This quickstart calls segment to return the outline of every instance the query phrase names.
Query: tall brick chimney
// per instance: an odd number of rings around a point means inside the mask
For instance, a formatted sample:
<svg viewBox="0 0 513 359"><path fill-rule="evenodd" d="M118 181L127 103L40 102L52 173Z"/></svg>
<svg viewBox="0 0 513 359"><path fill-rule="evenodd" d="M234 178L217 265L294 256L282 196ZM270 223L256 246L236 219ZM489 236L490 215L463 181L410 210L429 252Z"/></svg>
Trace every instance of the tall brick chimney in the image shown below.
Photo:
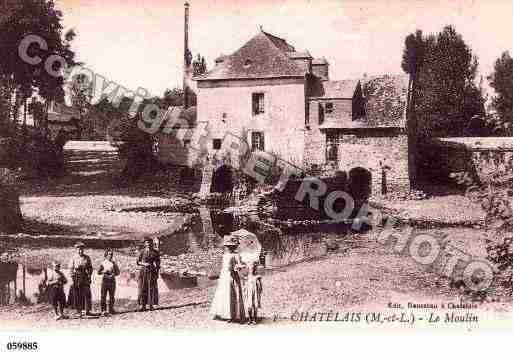
<svg viewBox="0 0 513 359"><path fill-rule="evenodd" d="M189 106L189 94L190 90L188 84L188 82L191 76L191 69L192 55L189 49L189 44L188 40L189 32L189 3L185 1L184 8L184 57L183 80L184 104L184 109L187 109Z"/></svg>

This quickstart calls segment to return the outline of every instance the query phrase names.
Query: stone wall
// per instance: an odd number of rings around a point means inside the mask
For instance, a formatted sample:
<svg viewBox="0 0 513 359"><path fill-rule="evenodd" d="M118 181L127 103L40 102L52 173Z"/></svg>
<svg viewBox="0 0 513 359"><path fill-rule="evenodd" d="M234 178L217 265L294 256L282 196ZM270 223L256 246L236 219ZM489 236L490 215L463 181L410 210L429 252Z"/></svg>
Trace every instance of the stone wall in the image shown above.
<svg viewBox="0 0 513 359"><path fill-rule="evenodd" d="M424 181L443 184L456 184L456 182L451 176L451 174L458 173L467 173L476 181L486 182L488 176L503 166L506 161L510 161L513 157L513 148L474 148L461 143L445 141L433 140L422 143L419 147L419 178Z"/></svg>
<svg viewBox="0 0 513 359"><path fill-rule="evenodd" d="M305 163L323 165L327 164L326 157L326 136L337 138L338 148L338 163L334 164L338 169L348 173L353 168L360 167L368 170L372 175L372 194L377 195L381 194L384 182L383 175L384 170L387 192L409 192L410 183L408 163L408 142L406 133L398 129L376 129L330 130L333 132L323 132L314 124L305 136L306 147Z"/></svg>
<svg viewBox="0 0 513 359"><path fill-rule="evenodd" d="M351 134L339 134L338 159L338 168L349 173L351 169L359 167L368 170L372 176L372 195L378 195L382 194L382 188L385 187L387 192L408 192L410 185L408 162L408 146L407 135L403 133L379 133L379 129L362 129Z"/></svg>
<svg viewBox="0 0 513 359"><path fill-rule="evenodd" d="M352 104L353 100L351 99L309 99L309 124L311 127L320 125L319 122L320 117L319 110L320 107L326 108L326 103L332 103L333 109L331 113L324 111L324 122L330 121L351 120L352 118L352 112L353 108Z"/></svg>
<svg viewBox="0 0 513 359"><path fill-rule="evenodd" d="M303 167L306 168L312 165L323 165L326 161L326 137L317 127L307 130L304 135L305 137L305 151L303 159Z"/></svg>

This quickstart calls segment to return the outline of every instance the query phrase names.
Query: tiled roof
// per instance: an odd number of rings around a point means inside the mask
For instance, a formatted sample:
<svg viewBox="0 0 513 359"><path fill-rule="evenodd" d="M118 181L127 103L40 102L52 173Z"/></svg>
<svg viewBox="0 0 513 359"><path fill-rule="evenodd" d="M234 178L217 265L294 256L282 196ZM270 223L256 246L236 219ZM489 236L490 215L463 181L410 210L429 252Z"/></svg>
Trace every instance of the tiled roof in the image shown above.
<svg viewBox="0 0 513 359"><path fill-rule="evenodd" d="M312 61L312 65L327 65L328 63L326 59L325 58L322 58L318 59L313 59Z"/></svg>
<svg viewBox="0 0 513 359"><path fill-rule="evenodd" d="M359 81L358 79L353 79L337 81L323 81L318 78L313 78L311 84L312 89L310 93L310 98L342 98L349 99L353 98L355 92Z"/></svg>
<svg viewBox="0 0 513 359"><path fill-rule="evenodd" d="M327 119L319 128L330 129L361 128L406 127L406 110L408 82L408 75L384 76L360 79L337 81L321 81L315 78L312 82L314 87L310 93L310 100L333 98L352 98L355 93L358 89L357 85L360 82L365 105L365 117L355 120L347 118L335 118Z"/></svg>
<svg viewBox="0 0 513 359"><path fill-rule="evenodd" d="M262 31L261 32L261 33L267 36L275 45L277 47L281 50L285 52L294 52L295 48L286 42L286 40L266 32Z"/></svg>
<svg viewBox="0 0 513 359"><path fill-rule="evenodd" d="M194 78L196 81L213 80L238 79L274 78L279 77L303 77L305 74L305 70L296 64L288 55L288 53L295 53L295 49L284 40L268 33L261 31L232 55L224 57L223 61L218 63L213 69L204 75Z"/></svg>
<svg viewBox="0 0 513 359"><path fill-rule="evenodd" d="M366 119L365 120L366 126L375 127L406 127L406 111L408 87L409 80L408 75L384 75L384 76L368 78L362 81L362 86L363 94L366 100L365 103Z"/></svg>
<svg viewBox="0 0 513 359"><path fill-rule="evenodd" d="M312 59L312 58L311 54L307 51L305 51L299 52L296 51L292 52L288 52L287 55L292 59Z"/></svg>
<svg viewBox="0 0 513 359"><path fill-rule="evenodd" d="M223 54L222 54L215 59L215 63L219 63L224 61L228 56Z"/></svg>

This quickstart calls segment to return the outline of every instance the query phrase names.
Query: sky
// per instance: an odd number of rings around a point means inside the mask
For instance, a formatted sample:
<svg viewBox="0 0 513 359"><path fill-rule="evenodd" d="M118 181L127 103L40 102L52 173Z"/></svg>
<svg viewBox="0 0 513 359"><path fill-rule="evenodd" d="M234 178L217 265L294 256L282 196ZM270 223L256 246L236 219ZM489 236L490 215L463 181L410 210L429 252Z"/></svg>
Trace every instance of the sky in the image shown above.
<svg viewBox="0 0 513 359"><path fill-rule="evenodd" d="M210 69L220 54L231 54L257 33L261 25L265 31L285 39L299 51L308 49L313 57L325 57L330 64L330 78L334 80L384 74L397 74L402 72L400 65L405 36L419 28L425 33L438 33L445 25L452 24L478 57L480 74L486 78L493 70L493 64L503 51L508 50L513 53L513 2L509 0L447 0L443 1L399 0L252 0L190 0L190 20L189 41L192 54L202 53ZM65 28L75 28L77 35L73 45L78 59L95 72L132 90L143 87L155 95L161 95L166 88L180 87L182 82L183 48L184 2L173 0L57 0L57 5L62 11Z"/></svg>

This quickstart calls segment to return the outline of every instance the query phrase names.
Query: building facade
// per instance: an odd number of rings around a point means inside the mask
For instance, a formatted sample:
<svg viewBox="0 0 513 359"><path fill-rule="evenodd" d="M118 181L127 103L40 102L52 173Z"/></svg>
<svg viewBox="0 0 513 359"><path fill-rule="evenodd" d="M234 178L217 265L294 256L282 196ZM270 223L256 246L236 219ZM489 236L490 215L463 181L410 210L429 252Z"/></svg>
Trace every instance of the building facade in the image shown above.
<svg viewBox="0 0 513 359"><path fill-rule="evenodd" d="M197 101L196 113L197 123L205 123L209 132L206 145L209 155L213 156L220 150L224 135L231 134L243 138L251 149L269 152L305 170L315 166L323 174L335 170L346 172L349 182L362 183L363 188L368 187L369 194L377 195L391 191L408 191L410 184L409 169L408 124L406 113L408 93L408 76L387 76L337 81L330 80L328 60L321 58L313 58L308 51L298 51L284 40L262 30L230 56L219 56L214 67L204 75L194 78ZM183 164L193 162L181 155Z"/></svg>

